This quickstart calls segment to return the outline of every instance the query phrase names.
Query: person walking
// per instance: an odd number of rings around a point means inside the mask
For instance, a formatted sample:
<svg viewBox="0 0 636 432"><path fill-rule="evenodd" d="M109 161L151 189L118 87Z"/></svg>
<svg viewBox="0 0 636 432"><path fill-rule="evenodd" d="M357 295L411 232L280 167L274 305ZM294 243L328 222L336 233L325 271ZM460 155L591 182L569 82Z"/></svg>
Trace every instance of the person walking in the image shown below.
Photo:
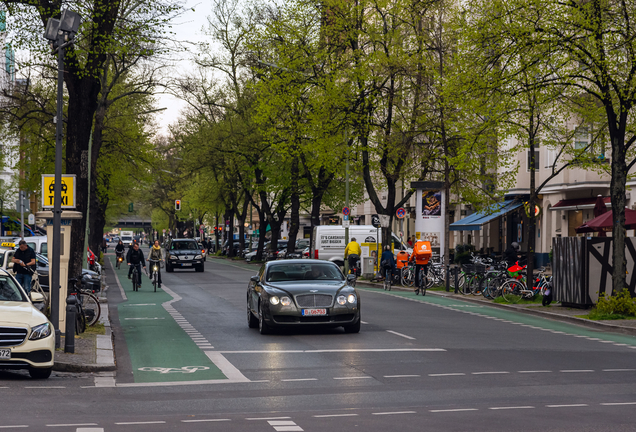
<svg viewBox="0 0 636 432"><path fill-rule="evenodd" d="M16 279L27 293L28 295L31 291L32 271L36 263L36 255L33 249L28 246L25 240L19 240L19 247L16 251L12 259Z"/></svg>

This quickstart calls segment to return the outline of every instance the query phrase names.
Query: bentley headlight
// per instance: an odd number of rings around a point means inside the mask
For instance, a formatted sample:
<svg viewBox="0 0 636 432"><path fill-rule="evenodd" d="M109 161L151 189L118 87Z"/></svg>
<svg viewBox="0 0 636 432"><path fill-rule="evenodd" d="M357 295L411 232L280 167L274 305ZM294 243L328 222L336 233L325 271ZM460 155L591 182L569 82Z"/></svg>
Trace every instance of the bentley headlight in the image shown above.
<svg viewBox="0 0 636 432"><path fill-rule="evenodd" d="M291 299L289 297L285 296L280 299L282 305L285 306L289 306L291 303Z"/></svg>
<svg viewBox="0 0 636 432"><path fill-rule="evenodd" d="M356 296L353 294L349 294L347 298L347 301L352 304L356 302Z"/></svg>
<svg viewBox="0 0 636 432"><path fill-rule="evenodd" d="M174 255L170 255L170 257L168 258L176 260L177 258L178 257Z"/></svg>
<svg viewBox="0 0 636 432"><path fill-rule="evenodd" d="M49 323L48 322L40 325L38 325L32 328L31 335L28 340L39 340L47 337L52 334L51 333L51 327Z"/></svg>
<svg viewBox="0 0 636 432"><path fill-rule="evenodd" d="M337 300L340 305L345 305L346 301L346 297L343 295L339 295L341 296L338 296Z"/></svg>
<svg viewBox="0 0 636 432"><path fill-rule="evenodd" d="M276 296L272 296L271 298L270 296L270 303L273 305L278 305L280 303L280 299Z"/></svg>

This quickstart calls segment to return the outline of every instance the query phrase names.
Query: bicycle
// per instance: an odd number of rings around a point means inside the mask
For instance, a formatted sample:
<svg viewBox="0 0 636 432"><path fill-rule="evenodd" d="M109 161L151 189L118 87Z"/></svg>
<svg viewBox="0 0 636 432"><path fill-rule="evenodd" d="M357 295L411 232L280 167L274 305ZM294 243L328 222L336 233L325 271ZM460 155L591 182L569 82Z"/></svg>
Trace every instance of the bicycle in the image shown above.
<svg viewBox="0 0 636 432"><path fill-rule="evenodd" d="M413 287L415 280L415 263L409 263L408 260L401 260L400 262L407 264L400 269L400 281L403 287Z"/></svg>
<svg viewBox="0 0 636 432"><path fill-rule="evenodd" d="M418 284L414 294L418 295L421 291L422 296L426 296L427 282L427 277L425 272L423 268L420 267L420 271L418 273L416 270L418 280Z"/></svg>
<svg viewBox="0 0 636 432"><path fill-rule="evenodd" d="M133 291L137 292L138 291L140 286L141 286L141 273L138 268L142 265L138 264L131 264L133 268L132 271L132 277Z"/></svg>
<svg viewBox="0 0 636 432"><path fill-rule="evenodd" d="M121 264L123 261L123 254L121 254L117 253L116 262L116 268L120 270Z"/></svg>
<svg viewBox="0 0 636 432"><path fill-rule="evenodd" d="M37 270L33 270L27 267L27 270L31 273L32 277L31 288L31 292L36 292L44 297L44 304L43 311L46 315L46 312L50 306L50 297L49 293L44 291L39 282L39 274Z"/></svg>
<svg viewBox="0 0 636 432"><path fill-rule="evenodd" d="M391 291L391 287L392 283L393 275L392 267L386 267L385 270L384 291Z"/></svg>
<svg viewBox="0 0 636 432"><path fill-rule="evenodd" d="M157 286L159 285L159 279L158 281L160 268L162 262L161 260L155 261L157 260L150 260L149 258L149 262L153 271L152 282L154 288L154 292L158 291L157 290Z"/></svg>
<svg viewBox="0 0 636 432"><path fill-rule="evenodd" d="M349 274L351 274L355 277L350 281L349 285L353 287L357 286L356 285L356 282L358 277L361 272L360 267L360 260L359 258L354 261L354 263L353 267L349 269Z"/></svg>

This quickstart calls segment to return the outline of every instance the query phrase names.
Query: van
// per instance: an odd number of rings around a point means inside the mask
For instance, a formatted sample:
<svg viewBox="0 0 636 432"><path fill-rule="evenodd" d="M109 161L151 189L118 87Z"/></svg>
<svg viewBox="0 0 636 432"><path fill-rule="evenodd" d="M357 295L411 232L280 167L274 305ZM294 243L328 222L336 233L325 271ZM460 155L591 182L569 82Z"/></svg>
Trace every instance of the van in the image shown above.
<svg viewBox="0 0 636 432"><path fill-rule="evenodd" d="M314 227L312 242L310 252L313 258L335 262L338 266L344 266L344 251L346 246L345 239L345 228L339 225L322 225ZM349 239L356 238L357 243L377 243L378 231L381 237L381 230L378 229L371 225L351 225L349 228ZM394 250L407 250L407 246L394 234L392 233L393 244Z"/></svg>
<svg viewBox="0 0 636 432"><path fill-rule="evenodd" d="M28 246L33 249L36 253L40 253L44 256L48 256L48 236L32 236L30 237L25 237L24 239Z"/></svg>
<svg viewBox="0 0 636 432"><path fill-rule="evenodd" d="M131 231L122 231L120 235L121 240L124 246L128 246L132 244L133 242L133 232Z"/></svg>

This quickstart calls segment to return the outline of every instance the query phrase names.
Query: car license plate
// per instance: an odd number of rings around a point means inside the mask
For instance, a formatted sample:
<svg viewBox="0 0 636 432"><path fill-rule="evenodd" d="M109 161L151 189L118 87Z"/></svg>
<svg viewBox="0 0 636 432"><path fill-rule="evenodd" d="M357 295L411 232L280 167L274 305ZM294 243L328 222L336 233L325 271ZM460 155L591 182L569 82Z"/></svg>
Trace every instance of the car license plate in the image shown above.
<svg viewBox="0 0 636 432"><path fill-rule="evenodd" d="M322 316L327 315L327 309L323 308L321 309L303 309L302 311L302 315L305 316Z"/></svg>
<svg viewBox="0 0 636 432"><path fill-rule="evenodd" d="M11 359L11 349L0 349L0 359Z"/></svg>
<svg viewBox="0 0 636 432"><path fill-rule="evenodd" d="M192 266L192 263L183 263L180 265L185 266Z"/></svg>

